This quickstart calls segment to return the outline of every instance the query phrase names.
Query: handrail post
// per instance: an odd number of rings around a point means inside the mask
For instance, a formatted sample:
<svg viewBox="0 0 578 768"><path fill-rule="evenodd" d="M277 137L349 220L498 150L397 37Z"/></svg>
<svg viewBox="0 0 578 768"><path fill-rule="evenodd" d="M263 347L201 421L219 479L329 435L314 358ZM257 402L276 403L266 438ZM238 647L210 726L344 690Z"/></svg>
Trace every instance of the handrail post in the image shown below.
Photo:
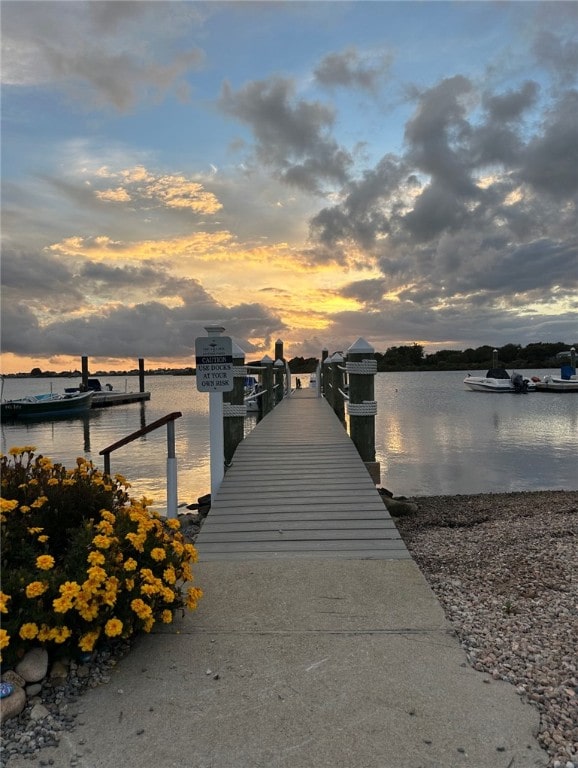
<svg viewBox="0 0 578 768"><path fill-rule="evenodd" d="M263 405L262 406L262 414L264 418L274 407L273 392L273 360L267 355L261 360L261 364L264 368L262 375L264 393L262 396Z"/></svg>
<svg viewBox="0 0 578 768"><path fill-rule="evenodd" d="M284 363L282 359L277 359L273 366L274 370L275 390L274 401L276 405L283 399L284 395L284 387L283 383L284 375Z"/></svg>
<svg viewBox="0 0 578 768"><path fill-rule="evenodd" d="M342 423L345 423L345 399L343 394L344 382L344 373L342 369L344 360L342 355L338 351L332 355L331 361L332 379L334 394L334 398L333 407L334 411Z"/></svg>
<svg viewBox="0 0 578 768"><path fill-rule="evenodd" d="M244 437L244 420L247 409L244 402L246 369L245 364L245 353L234 341L232 347L233 357L233 390L223 393L223 420L224 442L224 454L225 468L230 465L236 449Z"/></svg>
<svg viewBox="0 0 578 768"><path fill-rule="evenodd" d="M323 360L322 366L323 372L323 389L325 398L333 410L334 408L334 395L332 371L331 360L332 362L332 357L326 356Z"/></svg>
<svg viewBox="0 0 578 768"><path fill-rule="evenodd" d="M329 352L327 348L323 348L321 355L321 371L320 375L321 391L323 395L327 396L327 383L326 378L329 373L329 369L324 365L329 356Z"/></svg>
<svg viewBox="0 0 578 768"><path fill-rule="evenodd" d="M175 422L172 420L167 423L167 518L177 518L178 497L177 488L177 464L175 448Z"/></svg>
<svg viewBox="0 0 578 768"><path fill-rule="evenodd" d="M347 358L346 369L349 381L349 395L348 410L350 418L350 435L362 459L376 484L380 482L379 478L380 472L379 462L375 462L375 416L377 412L377 404L374 398L374 376L377 371L377 363L375 359L374 348L360 337L347 351Z"/></svg>

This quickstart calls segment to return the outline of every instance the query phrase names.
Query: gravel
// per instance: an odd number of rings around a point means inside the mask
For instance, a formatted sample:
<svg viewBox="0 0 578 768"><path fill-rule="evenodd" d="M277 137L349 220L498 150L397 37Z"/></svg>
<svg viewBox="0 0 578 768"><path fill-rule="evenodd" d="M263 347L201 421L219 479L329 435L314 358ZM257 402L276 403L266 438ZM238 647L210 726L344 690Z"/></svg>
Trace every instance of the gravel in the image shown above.
<svg viewBox="0 0 578 768"><path fill-rule="evenodd" d="M416 514L396 519L397 526L412 555L437 596L457 634L472 666L492 678L505 680L513 685L520 696L538 708L540 715L539 741L550 756L549 768L578 768L578 491L469 495L413 498L420 508Z"/></svg>

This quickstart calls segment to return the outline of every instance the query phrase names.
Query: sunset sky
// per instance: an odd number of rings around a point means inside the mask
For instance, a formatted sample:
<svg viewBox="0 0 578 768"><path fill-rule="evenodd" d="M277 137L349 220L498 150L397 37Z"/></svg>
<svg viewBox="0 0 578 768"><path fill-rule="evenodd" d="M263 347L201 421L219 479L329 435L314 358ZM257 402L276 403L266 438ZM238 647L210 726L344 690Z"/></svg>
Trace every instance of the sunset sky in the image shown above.
<svg viewBox="0 0 578 768"><path fill-rule="evenodd" d="M578 339L578 2L50 2L2 2L2 372L78 368L80 355L88 355L93 368L125 368L144 356L147 367L194 365L194 342L208 324L221 323L251 359L273 353L275 339L284 339L286 356L319 356L322 349L345 349L360 336L380 350L417 341L429 352L441 349Z"/></svg>

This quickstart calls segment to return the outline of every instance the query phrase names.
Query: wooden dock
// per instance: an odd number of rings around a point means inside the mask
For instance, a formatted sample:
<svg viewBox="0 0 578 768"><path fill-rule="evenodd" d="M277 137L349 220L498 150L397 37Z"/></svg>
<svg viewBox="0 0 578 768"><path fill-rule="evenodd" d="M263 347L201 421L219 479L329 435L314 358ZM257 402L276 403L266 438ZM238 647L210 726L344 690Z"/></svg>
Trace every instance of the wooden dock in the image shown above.
<svg viewBox="0 0 578 768"><path fill-rule="evenodd" d="M200 561L297 558L405 559L411 558L369 474L348 434L325 400L317 397L315 389L302 389L285 399L259 423L237 449L197 540Z"/></svg>

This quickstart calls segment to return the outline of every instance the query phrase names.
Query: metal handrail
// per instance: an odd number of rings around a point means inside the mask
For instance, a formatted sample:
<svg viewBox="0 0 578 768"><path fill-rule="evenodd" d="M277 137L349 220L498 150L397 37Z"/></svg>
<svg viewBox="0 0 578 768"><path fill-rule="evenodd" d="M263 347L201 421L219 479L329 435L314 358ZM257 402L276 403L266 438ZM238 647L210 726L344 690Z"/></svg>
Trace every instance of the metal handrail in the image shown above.
<svg viewBox="0 0 578 768"><path fill-rule="evenodd" d="M177 517L177 479L175 445L175 432L174 423L176 419L182 416L182 412L173 412L136 431L100 451L99 455L104 456L104 474L110 476L110 453L167 424L167 517Z"/></svg>

